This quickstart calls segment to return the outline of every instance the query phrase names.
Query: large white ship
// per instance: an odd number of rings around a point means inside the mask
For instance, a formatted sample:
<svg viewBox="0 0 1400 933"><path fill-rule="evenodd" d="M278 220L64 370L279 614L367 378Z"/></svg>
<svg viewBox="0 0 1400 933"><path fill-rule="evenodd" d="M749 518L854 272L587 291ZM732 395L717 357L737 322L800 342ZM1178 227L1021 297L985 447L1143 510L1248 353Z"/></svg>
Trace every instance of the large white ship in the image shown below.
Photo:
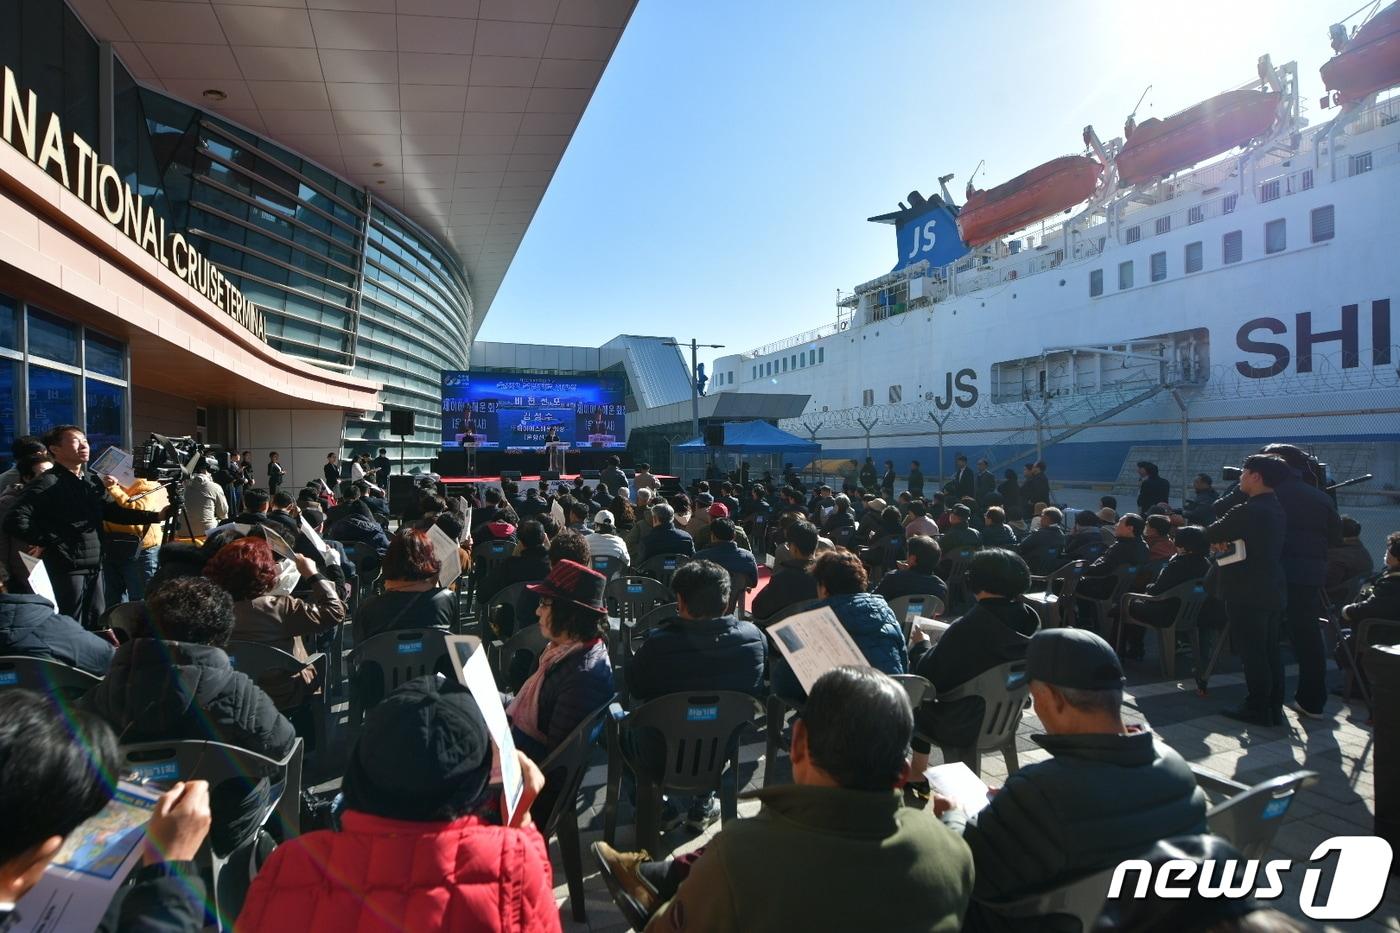
<svg viewBox="0 0 1400 933"><path fill-rule="evenodd" d="M1400 3L1391 3L1358 29L1333 27L1334 57L1323 67L1325 122L1309 126L1300 103L1296 66L1259 59L1256 79L1169 118L1125 126L1125 138L1105 140L1085 127L1083 154L1056 159L994 189L973 191L958 205L940 178L941 194L925 199L914 191L896 212L870 219L896 227L898 265L843 297L832 323L714 363L711 390L810 394L804 414L780 426L821 443L824 457L893 459L901 476L915 458L931 477L950 472L955 451L990 461L996 474L1043 457L1053 477L1094 482L1128 480L1138 459L1156 460L1175 485L1187 474L1210 471L1266 441L1288 438L1312 447L1338 478L1374 472L1370 490L1400 488L1400 180L1400 95L1386 97L1400 81Z"/></svg>

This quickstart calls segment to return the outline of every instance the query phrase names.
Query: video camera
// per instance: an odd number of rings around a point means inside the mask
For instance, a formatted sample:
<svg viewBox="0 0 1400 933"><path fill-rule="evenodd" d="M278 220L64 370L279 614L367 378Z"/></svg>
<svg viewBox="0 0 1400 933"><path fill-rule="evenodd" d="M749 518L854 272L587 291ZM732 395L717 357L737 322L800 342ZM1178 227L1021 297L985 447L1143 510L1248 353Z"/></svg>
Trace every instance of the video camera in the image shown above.
<svg viewBox="0 0 1400 933"><path fill-rule="evenodd" d="M152 433L136 454L134 468L137 477L167 485L182 482L190 477L199 461L206 456L210 448L197 442L192 436L173 437Z"/></svg>

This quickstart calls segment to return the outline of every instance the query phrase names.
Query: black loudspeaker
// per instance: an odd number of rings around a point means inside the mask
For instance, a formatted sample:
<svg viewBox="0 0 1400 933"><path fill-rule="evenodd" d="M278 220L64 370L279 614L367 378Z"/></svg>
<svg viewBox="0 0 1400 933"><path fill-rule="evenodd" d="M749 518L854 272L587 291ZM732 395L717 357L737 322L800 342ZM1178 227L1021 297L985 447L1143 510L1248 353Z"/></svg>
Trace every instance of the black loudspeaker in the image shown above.
<svg viewBox="0 0 1400 933"><path fill-rule="evenodd" d="M400 436L415 434L415 412L411 410L390 410L390 419L391 433Z"/></svg>
<svg viewBox="0 0 1400 933"><path fill-rule="evenodd" d="M660 492L664 495L672 495L683 491L683 487L679 478L673 476L659 477L659 484Z"/></svg>
<svg viewBox="0 0 1400 933"><path fill-rule="evenodd" d="M719 447L724 445L725 441L725 430L723 424L711 424L705 426L703 431L704 441L704 445L712 447Z"/></svg>
<svg viewBox="0 0 1400 933"><path fill-rule="evenodd" d="M391 515L402 516L414 504L418 494L415 483L415 478L410 475L394 474L389 477L389 510Z"/></svg>
<svg viewBox="0 0 1400 933"><path fill-rule="evenodd" d="M522 473L519 471L513 471L503 470L500 475L501 480L508 480L519 483L522 478Z"/></svg>
<svg viewBox="0 0 1400 933"><path fill-rule="evenodd" d="M549 480L558 481L561 477L560 472L556 470L543 470L539 475L541 480Z"/></svg>

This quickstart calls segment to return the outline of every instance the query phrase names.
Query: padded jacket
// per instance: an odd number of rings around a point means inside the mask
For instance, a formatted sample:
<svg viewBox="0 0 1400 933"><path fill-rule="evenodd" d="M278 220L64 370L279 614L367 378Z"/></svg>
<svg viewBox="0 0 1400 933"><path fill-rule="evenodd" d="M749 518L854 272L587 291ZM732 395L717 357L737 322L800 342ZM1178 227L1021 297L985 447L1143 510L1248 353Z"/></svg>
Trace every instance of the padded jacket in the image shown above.
<svg viewBox="0 0 1400 933"><path fill-rule="evenodd" d="M1059 524L1040 528L1031 532L1021 539L1017 547L1018 552L1026 561L1033 573L1049 573L1066 563L1062 556L1067 543L1065 531Z"/></svg>
<svg viewBox="0 0 1400 933"><path fill-rule="evenodd" d="M817 583L809 572L810 562L806 560L788 560L778 564L767 584L754 598L752 604L752 613L755 619L766 620L794 603L817 599Z"/></svg>
<svg viewBox="0 0 1400 933"><path fill-rule="evenodd" d="M1388 570L1367 587L1363 588L1361 596L1357 602L1345 607L1344 614L1346 619L1356 622L1370 618L1389 619L1400 620L1400 570Z"/></svg>
<svg viewBox="0 0 1400 933"><path fill-rule="evenodd" d="M451 590L436 588L421 591L403 590L388 590L362 603L354 614L355 635L357 643L382 633L404 629L427 628L450 629L458 618L456 594Z"/></svg>
<svg viewBox="0 0 1400 933"><path fill-rule="evenodd" d="M72 618L58 613L46 598L36 595L9 593L0 593L0 657L4 655L51 659L100 676L106 674L114 652L109 642L84 628Z"/></svg>
<svg viewBox="0 0 1400 933"><path fill-rule="evenodd" d="M545 842L537 829L498 827L471 815L449 822L414 822L391 820L352 810L345 812L340 832L316 831L279 845L255 879L239 916L235 929L265 933L392 933L403 930L424 931L473 930L482 933L534 933L560 930L559 912L553 899L551 866Z"/></svg>
<svg viewBox="0 0 1400 933"><path fill-rule="evenodd" d="M220 648L192 643L168 642L151 638L136 638L117 649L105 679L77 701L79 705L107 721L124 743L186 739L220 741L279 760L290 751L296 738L292 725L276 709L271 699L247 676L234 670L226 653Z"/></svg>
<svg viewBox="0 0 1400 933"><path fill-rule="evenodd" d="M518 729L512 729L516 747L536 762L542 762L585 718L615 695L614 680L605 640L598 638L554 665L546 674L539 694L537 729L547 737L543 744Z"/></svg>
<svg viewBox="0 0 1400 933"><path fill-rule="evenodd" d="M813 604L812 609L830 606L858 648L872 667L888 674L903 674L908 672L907 648L901 624L884 598L871 592L829 597ZM772 676L773 692L785 698L805 699L805 691L785 661L778 659L773 664Z"/></svg>
<svg viewBox="0 0 1400 933"><path fill-rule="evenodd" d="M378 558L382 560L389 546L389 540L383 529L370 513L367 505L349 512L331 527L329 537L345 543L353 542L366 544L374 550Z"/></svg>
<svg viewBox="0 0 1400 933"><path fill-rule="evenodd" d="M753 624L730 615L706 620L671 619L650 631L627 666L627 680L630 693L636 700L645 701L670 693L699 690L731 690L765 698L764 672L767 647L765 635Z"/></svg>
<svg viewBox="0 0 1400 933"><path fill-rule="evenodd" d="M1051 753L1051 758L1025 766L1009 777L989 805L968 820L958 809L945 814L945 822L961 831L973 854L975 873L974 898L995 900L1010 899L1055 886L1140 853L1161 839L1206 832L1206 800L1186 762L1173 750L1155 743L1151 732L1137 731L1128 734L1034 735L1032 739ZM966 929L986 929L975 900ZM1022 929L1047 929L1038 919Z"/></svg>
<svg viewBox="0 0 1400 933"><path fill-rule="evenodd" d="M100 533L103 520L119 524L140 525L160 521L160 513L136 509L125 509L106 496L105 491L90 478L80 477L63 467L56 467L26 486L18 501L5 518L5 531L27 544L45 547L45 565L60 572L69 569L88 570L100 567L102 552Z"/></svg>

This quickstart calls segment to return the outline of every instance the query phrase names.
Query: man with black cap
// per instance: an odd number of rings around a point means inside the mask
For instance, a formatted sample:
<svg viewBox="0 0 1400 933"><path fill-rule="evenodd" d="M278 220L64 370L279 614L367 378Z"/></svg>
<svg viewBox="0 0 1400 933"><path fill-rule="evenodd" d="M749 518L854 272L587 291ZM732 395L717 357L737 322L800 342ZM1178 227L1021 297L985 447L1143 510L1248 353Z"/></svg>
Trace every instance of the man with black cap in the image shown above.
<svg viewBox="0 0 1400 933"><path fill-rule="evenodd" d="M545 841L530 820L530 808L545 780L531 760L517 751L526 787L508 826L498 788L490 785L493 746L482 714L471 694L458 684L425 676L404 684L368 713L364 728L350 756L342 786L345 804L339 831L309 832L278 847L256 877L239 916L239 928L295 930L306 933L346 930L350 917L376 918L374 923L417 930L557 931L561 927L552 892L552 874Z"/></svg>
<svg viewBox="0 0 1400 933"><path fill-rule="evenodd" d="M967 814L948 798L934 795L934 809L951 828L961 831L973 854L975 870L974 901L968 915L967 930L1006 928L1007 924L977 902L1013 900L1030 893L1064 885L1144 851L1163 838L1205 832L1206 802L1186 761L1142 727L1125 725L1121 715L1123 672L1114 649L1098 635L1083 629L1058 628L1040 631L1031 638L1026 656L1031 695L1045 733L1031 737L1053 757L1024 767L1008 777L1002 788L980 812ZM1044 925L1036 919L1025 929L1041 929Z"/></svg>
<svg viewBox="0 0 1400 933"><path fill-rule="evenodd" d="M945 554L949 554L960 549L981 547L980 533L970 525L972 509L964 503L958 503L950 509L948 526L943 532L939 541L941 547Z"/></svg>

